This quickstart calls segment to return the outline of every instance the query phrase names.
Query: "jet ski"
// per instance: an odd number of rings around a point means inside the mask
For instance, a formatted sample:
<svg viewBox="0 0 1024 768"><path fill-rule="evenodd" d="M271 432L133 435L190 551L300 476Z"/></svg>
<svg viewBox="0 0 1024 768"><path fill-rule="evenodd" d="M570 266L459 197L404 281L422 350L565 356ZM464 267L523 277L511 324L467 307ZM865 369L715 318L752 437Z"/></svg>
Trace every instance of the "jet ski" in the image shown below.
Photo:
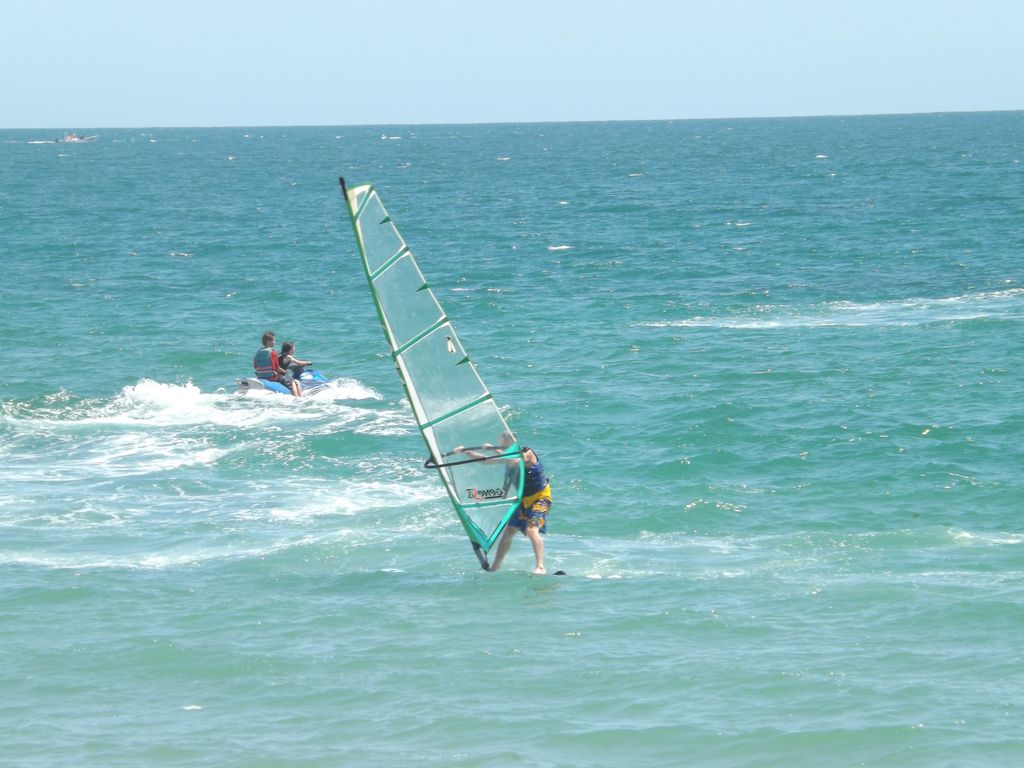
<svg viewBox="0 0 1024 768"><path fill-rule="evenodd" d="M270 380L253 377L237 379L238 392L263 391L292 396L291 390L279 382ZM315 370L308 370L296 378L300 382L303 396L314 394L326 388L331 385L330 380L320 372Z"/></svg>

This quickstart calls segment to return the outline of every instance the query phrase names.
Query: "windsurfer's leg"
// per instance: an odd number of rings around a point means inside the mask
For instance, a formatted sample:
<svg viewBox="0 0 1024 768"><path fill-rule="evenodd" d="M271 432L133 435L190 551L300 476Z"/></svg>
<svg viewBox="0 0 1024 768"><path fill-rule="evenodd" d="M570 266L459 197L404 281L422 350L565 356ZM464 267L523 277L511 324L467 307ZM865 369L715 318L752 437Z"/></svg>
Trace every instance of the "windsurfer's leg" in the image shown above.
<svg viewBox="0 0 1024 768"><path fill-rule="evenodd" d="M533 549L535 557L536 565L533 571L534 574L542 575L546 573L544 565L544 544L542 536L539 531L539 527L535 524L528 524L526 528L525 535L530 539Z"/></svg>
<svg viewBox="0 0 1024 768"><path fill-rule="evenodd" d="M511 525L507 525L499 542L498 547L493 562L490 564L489 571L493 572L499 569L510 547L517 530Z"/></svg>

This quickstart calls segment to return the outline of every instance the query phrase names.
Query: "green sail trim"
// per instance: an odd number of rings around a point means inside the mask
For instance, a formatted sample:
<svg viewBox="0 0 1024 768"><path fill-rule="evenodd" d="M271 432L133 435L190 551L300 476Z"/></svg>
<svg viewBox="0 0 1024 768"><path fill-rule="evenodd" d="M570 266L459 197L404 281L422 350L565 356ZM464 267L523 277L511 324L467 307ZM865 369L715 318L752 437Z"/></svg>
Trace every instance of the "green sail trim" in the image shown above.
<svg viewBox="0 0 1024 768"><path fill-rule="evenodd" d="M427 465L435 469L484 569L488 568L486 555L521 502L525 473L521 449L410 251L372 185L363 185L349 189L341 179L342 190L373 301L414 416L429 453ZM460 446L473 446L464 457L486 460L444 462Z"/></svg>

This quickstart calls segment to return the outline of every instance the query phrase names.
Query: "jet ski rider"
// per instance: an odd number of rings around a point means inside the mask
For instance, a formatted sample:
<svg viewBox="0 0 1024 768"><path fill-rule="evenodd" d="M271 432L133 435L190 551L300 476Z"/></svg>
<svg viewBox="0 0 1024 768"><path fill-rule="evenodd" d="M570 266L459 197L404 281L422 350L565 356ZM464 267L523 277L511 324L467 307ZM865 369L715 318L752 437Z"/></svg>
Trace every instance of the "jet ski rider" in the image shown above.
<svg viewBox="0 0 1024 768"><path fill-rule="evenodd" d="M290 389L292 394L297 397L301 396L301 385L289 372L280 367L277 352L274 348L276 340L275 334L271 331L266 331L262 337L263 347L255 354L253 364L257 378L277 382Z"/></svg>

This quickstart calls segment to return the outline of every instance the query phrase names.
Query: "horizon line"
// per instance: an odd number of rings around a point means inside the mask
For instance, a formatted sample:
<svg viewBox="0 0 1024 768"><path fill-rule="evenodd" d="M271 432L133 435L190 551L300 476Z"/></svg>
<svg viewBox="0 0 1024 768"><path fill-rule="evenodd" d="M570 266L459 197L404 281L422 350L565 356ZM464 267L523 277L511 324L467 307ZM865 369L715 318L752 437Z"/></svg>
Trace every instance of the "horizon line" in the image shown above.
<svg viewBox="0 0 1024 768"><path fill-rule="evenodd" d="M941 115L993 114L1024 112L1021 108L1007 109L953 110L934 110L915 112L827 113L776 115L753 115L671 118L620 118L598 119L463 121L441 122L367 122L345 123L272 123L188 125L160 125L154 124L91 126L74 130L145 130L168 129L237 129L260 128L332 128L468 126L517 125L554 125L599 123L680 122L701 122L755 120L819 119L824 118L842 119L880 117L899 117ZM49 126L29 126L25 127L0 127L1 131L66 131L71 129Z"/></svg>

